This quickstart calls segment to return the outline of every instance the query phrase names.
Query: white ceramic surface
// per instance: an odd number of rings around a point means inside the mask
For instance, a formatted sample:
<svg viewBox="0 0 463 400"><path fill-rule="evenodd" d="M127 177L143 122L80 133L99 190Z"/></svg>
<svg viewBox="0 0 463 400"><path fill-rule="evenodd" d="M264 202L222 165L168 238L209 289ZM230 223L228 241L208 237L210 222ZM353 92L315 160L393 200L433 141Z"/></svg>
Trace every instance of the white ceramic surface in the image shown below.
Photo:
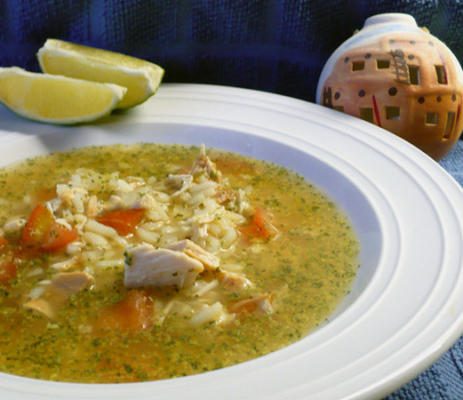
<svg viewBox="0 0 463 400"><path fill-rule="evenodd" d="M130 384L88 385L47 382L0 374L0 399L184 399L370 399L383 396L408 381L438 358L463 333L463 277L462 273L463 209L463 192L460 186L435 162L407 142L371 124L320 106L285 97L247 90L205 85L165 85L148 102L124 114L114 115L97 124L78 127L55 127L23 120L0 107L0 165L35 155L90 144L121 143L148 141L164 143L204 144L272 161L293 169L321 188L339 204L349 216L361 241L361 266L352 291L327 324L296 343L272 354L228 368L193 376L162 381Z"/></svg>

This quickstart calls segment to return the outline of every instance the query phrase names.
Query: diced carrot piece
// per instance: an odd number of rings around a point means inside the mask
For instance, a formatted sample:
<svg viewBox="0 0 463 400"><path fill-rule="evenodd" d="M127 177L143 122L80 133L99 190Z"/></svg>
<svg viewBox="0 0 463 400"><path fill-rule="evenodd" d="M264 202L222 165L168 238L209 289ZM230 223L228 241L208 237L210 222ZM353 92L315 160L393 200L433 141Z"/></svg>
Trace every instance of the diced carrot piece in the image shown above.
<svg viewBox="0 0 463 400"><path fill-rule="evenodd" d="M145 211L144 209L123 209L121 210L111 211L96 218L97 221L107 226L109 226L117 230L119 234L124 236L129 234L133 232L142 219L144 215Z"/></svg>
<svg viewBox="0 0 463 400"><path fill-rule="evenodd" d="M32 212L27 222L22 234L21 243L25 248L33 250L39 250L47 252L53 252L58 250L77 239L78 235L76 231L69 229L62 225L56 222L52 213L43 203L39 203Z"/></svg>
<svg viewBox="0 0 463 400"><path fill-rule="evenodd" d="M0 237L0 250L8 244L8 242L4 237Z"/></svg>
<svg viewBox="0 0 463 400"><path fill-rule="evenodd" d="M152 325L153 315L153 304L146 292L139 290L131 290L127 292L127 296L119 302L105 309L104 309L97 322L99 328L103 329L118 330L128 332L137 332L148 328Z"/></svg>
<svg viewBox="0 0 463 400"><path fill-rule="evenodd" d="M275 227L269 222L269 218L266 212L261 208L257 207L253 216L249 223L241 227L240 231L247 237L252 237L256 238L267 239L273 237L277 232Z"/></svg>

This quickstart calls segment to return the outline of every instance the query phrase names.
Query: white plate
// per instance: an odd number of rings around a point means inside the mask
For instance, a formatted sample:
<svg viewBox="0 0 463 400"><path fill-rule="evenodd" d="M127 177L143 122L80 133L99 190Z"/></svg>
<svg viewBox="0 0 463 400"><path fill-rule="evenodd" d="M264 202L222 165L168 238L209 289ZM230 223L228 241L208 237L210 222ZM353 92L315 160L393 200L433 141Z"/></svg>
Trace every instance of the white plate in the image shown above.
<svg viewBox="0 0 463 400"><path fill-rule="evenodd" d="M312 104L280 96L247 90L203 85L163 85L159 93L143 105L125 114L115 115L96 125L62 128L23 120L2 108L0 116L0 159L5 163L46 152L90 144L153 141L164 143L204 144L276 162L301 173L331 196L350 216L361 242L361 267L352 291L327 324L298 342L272 354L231 367L194 376L148 383L96 385L54 383L0 374L0 398L17 399L78 399L82 398L119 399L292 399L369 399L386 395L418 374L450 347L463 331L463 282L462 269L463 193L459 185L436 163L407 143L380 128L343 114Z"/></svg>

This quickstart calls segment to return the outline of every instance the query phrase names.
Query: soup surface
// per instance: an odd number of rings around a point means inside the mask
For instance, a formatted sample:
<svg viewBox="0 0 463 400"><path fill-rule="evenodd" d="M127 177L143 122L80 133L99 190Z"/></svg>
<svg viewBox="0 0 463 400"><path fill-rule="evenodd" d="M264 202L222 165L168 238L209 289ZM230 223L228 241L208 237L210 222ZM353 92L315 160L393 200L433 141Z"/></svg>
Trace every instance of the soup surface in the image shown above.
<svg viewBox="0 0 463 400"><path fill-rule="evenodd" d="M269 353L298 340L326 319L348 291L357 270L359 244L347 219L328 198L298 175L279 166L225 152L174 145L137 144L91 147L34 158L0 171L0 371L40 379L89 383L146 381L193 374L228 366Z"/></svg>

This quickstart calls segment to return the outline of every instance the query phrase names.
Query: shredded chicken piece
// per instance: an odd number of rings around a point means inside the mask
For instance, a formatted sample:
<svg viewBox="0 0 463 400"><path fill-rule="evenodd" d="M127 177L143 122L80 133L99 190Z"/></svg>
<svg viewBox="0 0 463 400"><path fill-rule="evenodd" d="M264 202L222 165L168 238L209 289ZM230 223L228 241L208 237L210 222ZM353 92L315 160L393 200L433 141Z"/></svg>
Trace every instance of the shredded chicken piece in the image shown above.
<svg viewBox="0 0 463 400"><path fill-rule="evenodd" d="M206 154L205 146L206 145L202 144L200 150L200 156L195 162L189 172L189 174L193 176L202 172L206 172L209 177L214 181L219 182L221 178L221 172L217 168L215 164L208 158Z"/></svg>
<svg viewBox="0 0 463 400"><path fill-rule="evenodd" d="M138 287L175 285L179 287L187 287L192 285L198 274L204 270L203 264L199 261L181 252L168 249L157 249L147 243L127 250L126 255L124 285L133 288Z"/></svg>
<svg viewBox="0 0 463 400"><path fill-rule="evenodd" d="M215 198L218 204L224 205L227 209L232 210L239 209L239 201L241 198L239 192L227 187L222 186L217 189L215 196Z"/></svg>
<svg viewBox="0 0 463 400"><path fill-rule="evenodd" d="M237 314L241 316L246 314L261 313L266 313L268 314L273 313L273 296L269 294L262 294L260 295L254 296L246 299L240 300L229 307L229 312Z"/></svg>
<svg viewBox="0 0 463 400"><path fill-rule="evenodd" d="M170 183L172 183L177 190L177 191L172 194L172 197L176 197L188 190L192 185L193 183L193 176L189 174L181 174L177 175L169 174L168 178Z"/></svg>
<svg viewBox="0 0 463 400"><path fill-rule="evenodd" d="M249 204L246 200L246 192L241 189L235 190L231 188L222 186L217 189L215 196L217 203L222 205L228 210L242 214L250 208Z"/></svg>
<svg viewBox="0 0 463 400"><path fill-rule="evenodd" d="M170 244L167 248L171 250L182 252L191 257L201 262L206 268L215 270L220 264L219 258L215 256L190 240L186 239Z"/></svg>
<svg viewBox="0 0 463 400"><path fill-rule="evenodd" d="M59 311L64 305L70 296L78 292L88 286L93 282L93 277L87 273L78 271L79 272L65 272L56 274L40 296L29 301L24 304L25 307L35 310L45 315L50 319L54 319Z"/></svg>
<svg viewBox="0 0 463 400"><path fill-rule="evenodd" d="M222 286L227 289L235 291L238 290L243 290L252 286L252 282L244 276L240 274L233 272L222 270L218 273L218 278Z"/></svg>

